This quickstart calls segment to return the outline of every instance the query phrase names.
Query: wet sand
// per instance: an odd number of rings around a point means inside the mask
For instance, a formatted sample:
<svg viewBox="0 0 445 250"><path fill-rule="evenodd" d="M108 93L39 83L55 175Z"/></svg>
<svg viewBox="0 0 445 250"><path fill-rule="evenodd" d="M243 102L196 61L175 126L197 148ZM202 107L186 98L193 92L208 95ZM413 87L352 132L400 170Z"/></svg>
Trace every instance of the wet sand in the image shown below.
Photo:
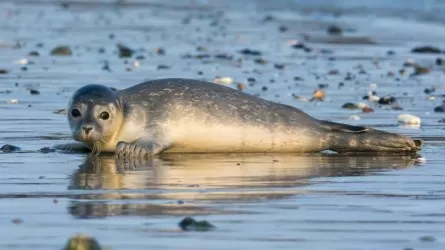
<svg viewBox="0 0 445 250"><path fill-rule="evenodd" d="M118 249L230 249L234 248L265 249L443 249L445 232L442 157L445 148L443 124L438 122L445 115L433 111L443 100L443 66L434 64L441 54L413 54L411 48L422 45L441 46L445 40L445 26L436 23L343 14L336 16L305 10L305 16L291 8L281 2L275 6L259 1L122 1L117 4L110 1L35 2L22 0L15 2L0 1L0 68L8 72L0 75L0 145L11 144L23 148L19 153L0 153L0 239L0 249L60 249L69 237L80 232L96 237L102 245ZM73 91L87 83L100 83L121 89L146 80L169 77L184 77L211 81L218 77L232 77L234 89L240 82L246 87L243 91L297 107L320 119L375 127L424 139L426 143L421 153L427 163L419 164L410 156L268 155L198 155L166 156L145 162L120 163L105 155L92 162L83 154L41 153L38 149L70 141L70 133L65 115L53 112L65 108ZM218 228L210 232L182 232L176 224L186 216L208 220ZM362 99L373 89L379 96L392 95L403 110L395 110L393 105L380 105ZM399 125L397 115L406 113L421 117L421 127ZM325 101L305 102L295 99L295 95L309 99L320 84L325 84ZM373 113L341 109L346 102L364 102L374 109ZM432 69L428 74L411 76L412 67L404 67L408 59ZM70 46L72 56L52 56L51 49L63 45ZM118 42L134 50L133 57L120 59L117 48ZM331 24L344 28L343 36L330 35L326 31ZM301 40L311 52L291 46ZM242 49L261 52L260 56L241 54ZM425 94L424 90L433 86L436 92ZM351 115L358 115L360 120L350 120ZM40 94L31 94L30 89L37 90ZM29 56L34 50L40 56ZM398 73L403 67L407 73Z"/></svg>

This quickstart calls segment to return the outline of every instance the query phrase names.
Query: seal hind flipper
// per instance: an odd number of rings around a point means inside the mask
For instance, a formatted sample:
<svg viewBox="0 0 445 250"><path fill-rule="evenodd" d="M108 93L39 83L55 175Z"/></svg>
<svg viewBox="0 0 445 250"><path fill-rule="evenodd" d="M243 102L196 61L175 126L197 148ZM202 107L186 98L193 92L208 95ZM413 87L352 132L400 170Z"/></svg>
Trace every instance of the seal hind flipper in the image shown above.
<svg viewBox="0 0 445 250"><path fill-rule="evenodd" d="M355 126L346 124L338 123L329 121L319 120L320 124L325 128L332 132L336 132L355 133L363 133L370 130L369 129L369 128L359 126Z"/></svg>

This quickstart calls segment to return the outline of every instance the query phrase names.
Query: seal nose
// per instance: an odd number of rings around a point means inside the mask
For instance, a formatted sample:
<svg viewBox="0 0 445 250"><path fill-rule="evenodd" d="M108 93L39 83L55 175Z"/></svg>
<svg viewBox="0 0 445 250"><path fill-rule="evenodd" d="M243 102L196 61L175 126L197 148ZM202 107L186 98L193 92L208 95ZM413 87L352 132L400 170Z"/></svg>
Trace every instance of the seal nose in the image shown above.
<svg viewBox="0 0 445 250"><path fill-rule="evenodd" d="M88 136L89 132L93 129L91 126L83 126L82 128Z"/></svg>

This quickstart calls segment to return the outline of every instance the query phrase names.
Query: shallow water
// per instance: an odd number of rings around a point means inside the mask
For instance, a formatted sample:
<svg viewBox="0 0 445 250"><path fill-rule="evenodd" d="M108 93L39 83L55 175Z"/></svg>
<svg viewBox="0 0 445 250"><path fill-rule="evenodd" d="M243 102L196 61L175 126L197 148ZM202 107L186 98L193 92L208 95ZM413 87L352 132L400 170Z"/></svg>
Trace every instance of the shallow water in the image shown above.
<svg viewBox="0 0 445 250"><path fill-rule="evenodd" d="M445 208L442 154L445 150L442 114L432 112L442 101L443 68L433 64L438 55L411 54L411 48L422 44L440 46L445 42L445 28L435 16L443 4L438 1L405 1L405 5L392 4L390 10L407 15L388 15L381 0L358 11L352 1L339 1L328 9L325 1L313 1L301 8L302 1L281 1L272 7L267 1L126 1L117 5L111 1L71 1L65 7L56 1L23 1L0 1L0 69L7 69L9 74L0 74L0 91L12 91L0 94L0 143L22 146L22 153L0 154L0 249L60 249L69 237L78 232L95 236L103 245L118 249L227 249L231 248L268 249L444 249ZM92 161L82 154L43 153L35 152L40 148L70 141L70 134L65 115L52 113L66 106L73 91L86 83L100 83L119 88L124 88L148 79L168 77L186 77L211 80L217 76L228 76L247 85L246 92L298 107L318 118L347 123L366 125L425 139L426 143L421 153L427 163L417 164L412 157L404 156L270 155L190 155L164 156L148 162L117 163L107 155ZM361 102L364 95L374 87L379 95L394 95L404 110L400 111L368 103L376 112L368 114L340 109L345 102ZM176 224L185 216L208 220L218 227L214 232L181 232ZM434 69L431 73L419 76L398 75L398 71L409 58ZM299 102L291 94L309 98L319 84L329 84L325 102ZM245 48L261 51L268 64L255 64L252 57L246 57L241 65L235 60L243 56L236 51ZM414 114L422 119L422 127L398 126L397 116L402 113ZM116 55L116 45L119 41L136 50L134 58L122 59ZM303 35L309 38L307 44L316 50L310 53L290 48L289 41L302 39ZM53 47L67 44L73 49L73 56L58 57L48 54ZM348 29L342 38L325 34L329 24L337 24ZM430 101L422 90L436 86L435 99ZM234 60L215 59L212 54L233 54ZM160 46L165 49L166 55L158 55L153 51ZM205 60L183 57L210 54ZM136 55L144 55L139 67L135 67ZM347 71L353 73L355 80L345 81ZM104 59L108 61L111 72L102 69ZM285 70L274 69L274 63L285 64ZM40 95L30 95L29 88L40 90ZM401 80L385 76L392 70ZM356 121L347 119L354 113L362 118ZM40 57L27 56L33 50L40 52ZM255 86L249 86L248 77L256 78ZM157 70L157 65L169 65L171 69ZM289 28L286 32L278 32L281 24ZM359 64L368 73L359 75ZM11 223L16 217L24 221L20 224ZM333 69L340 71L337 75L326 74ZM27 65L18 64L20 59L28 59ZM268 14L274 16L271 21L263 21ZM433 241L421 240L425 236L433 237ZM207 51L197 51L196 46L204 47ZM15 105L7 102L13 99L19 100ZM395 55L387 56L388 50L393 50ZM343 14L334 16L339 7ZM294 81L297 75L305 81ZM339 81L346 85L338 89Z"/></svg>

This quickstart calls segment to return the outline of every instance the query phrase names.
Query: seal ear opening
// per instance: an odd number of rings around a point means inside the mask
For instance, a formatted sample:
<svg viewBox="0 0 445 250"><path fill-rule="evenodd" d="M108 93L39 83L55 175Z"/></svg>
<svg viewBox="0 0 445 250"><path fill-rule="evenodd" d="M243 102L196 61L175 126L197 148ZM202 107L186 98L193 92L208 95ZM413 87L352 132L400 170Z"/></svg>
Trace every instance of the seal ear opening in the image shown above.
<svg viewBox="0 0 445 250"><path fill-rule="evenodd" d="M349 125L345 124L327 121L321 120L319 120L320 124L324 127L332 132L337 132L356 133L362 133L368 131L369 129L365 127Z"/></svg>

